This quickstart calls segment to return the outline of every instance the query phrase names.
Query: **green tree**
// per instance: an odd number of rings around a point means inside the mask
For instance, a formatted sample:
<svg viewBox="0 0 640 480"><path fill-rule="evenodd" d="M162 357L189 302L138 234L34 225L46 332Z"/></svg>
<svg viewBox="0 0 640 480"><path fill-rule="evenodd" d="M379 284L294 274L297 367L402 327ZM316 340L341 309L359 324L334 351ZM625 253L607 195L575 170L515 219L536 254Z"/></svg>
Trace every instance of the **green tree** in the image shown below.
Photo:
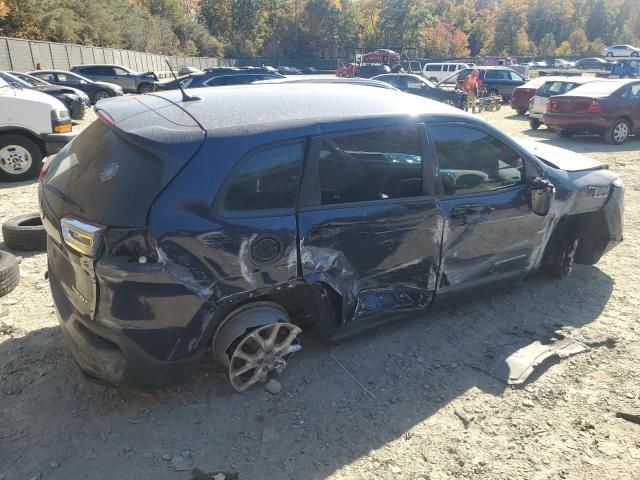
<svg viewBox="0 0 640 480"><path fill-rule="evenodd" d="M542 39L539 44L537 50L539 55L549 56L553 56L557 47L555 38L553 33L547 33Z"/></svg>
<svg viewBox="0 0 640 480"><path fill-rule="evenodd" d="M503 0L499 7L496 24L500 27L496 29L495 38L495 52L504 55L521 55L529 53L530 48L527 30L527 4L519 0Z"/></svg>

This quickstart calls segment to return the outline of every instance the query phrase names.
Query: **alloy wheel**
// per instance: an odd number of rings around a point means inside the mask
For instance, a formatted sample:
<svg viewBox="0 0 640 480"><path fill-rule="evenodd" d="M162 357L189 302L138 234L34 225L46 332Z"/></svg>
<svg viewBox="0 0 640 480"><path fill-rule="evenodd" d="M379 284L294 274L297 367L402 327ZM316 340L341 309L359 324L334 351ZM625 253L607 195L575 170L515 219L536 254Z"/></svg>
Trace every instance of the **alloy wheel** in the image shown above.
<svg viewBox="0 0 640 480"><path fill-rule="evenodd" d="M629 134L629 127L626 122L620 122L614 127L613 134L613 138L616 143L620 143L624 142L627 138Z"/></svg>
<svg viewBox="0 0 640 480"><path fill-rule="evenodd" d="M450 106L455 106L455 102L453 100L449 99L448 99L443 102L443 103Z"/></svg>
<svg viewBox="0 0 640 480"><path fill-rule="evenodd" d="M6 173L13 175L20 175L27 171L31 168L33 160L29 151L25 148L19 145L8 145L1 149L0 150L0 169Z"/></svg>
<svg viewBox="0 0 640 480"><path fill-rule="evenodd" d="M97 91L94 96L94 100L96 103L101 100L105 99L110 98L110 96L107 92L101 91Z"/></svg>
<svg viewBox="0 0 640 480"><path fill-rule="evenodd" d="M234 389L239 392L243 392L256 383L265 381L269 373L274 372L280 373L287 367L287 362L291 356L302 348L299 342L299 337L303 330L295 325L287 323L275 323L260 327L248 333L234 349L230 359L228 372L230 381Z"/></svg>

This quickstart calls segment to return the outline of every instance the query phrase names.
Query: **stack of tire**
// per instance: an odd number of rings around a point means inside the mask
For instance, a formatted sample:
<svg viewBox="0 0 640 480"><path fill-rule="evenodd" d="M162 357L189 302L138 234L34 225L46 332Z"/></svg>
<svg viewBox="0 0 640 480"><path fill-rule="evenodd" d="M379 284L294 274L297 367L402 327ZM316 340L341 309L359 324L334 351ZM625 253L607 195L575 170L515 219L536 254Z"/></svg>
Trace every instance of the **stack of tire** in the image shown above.
<svg viewBox="0 0 640 480"><path fill-rule="evenodd" d="M3 223L2 227L2 231L5 247L10 250L19 251L46 251L46 232L38 214L37 213L14 217ZM15 256L6 251L0 250L0 297L6 295L14 289L18 285L20 277L18 260Z"/></svg>

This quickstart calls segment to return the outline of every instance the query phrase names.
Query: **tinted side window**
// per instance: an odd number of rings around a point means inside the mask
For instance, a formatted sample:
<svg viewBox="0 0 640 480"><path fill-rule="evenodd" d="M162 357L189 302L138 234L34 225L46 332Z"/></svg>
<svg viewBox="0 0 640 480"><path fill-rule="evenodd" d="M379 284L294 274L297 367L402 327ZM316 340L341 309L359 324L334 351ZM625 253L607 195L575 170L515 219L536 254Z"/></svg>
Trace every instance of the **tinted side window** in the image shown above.
<svg viewBox="0 0 640 480"><path fill-rule="evenodd" d="M294 207L302 168L303 154L303 143L282 145L262 150L249 157L234 174L224 200L224 208L230 210L243 211Z"/></svg>
<svg viewBox="0 0 640 480"><path fill-rule="evenodd" d="M427 65L426 67L426 71L441 71L441 65Z"/></svg>
<svg viewBox="0 0 640 480"><path fill-rule="evenodd" d="M513 150L495 138L481 131L471 128L455 126L437 126L428 128L434 142L445 194L462 194L491 191L521 183L523 176L523 162L519 155Z"/></svg>
<svg viewBox="0 0 640 480"><path fill-rule="evenodd" d="M518 73L514 72L508 72L511 78L511 80L516 81L522 81L523 79Z"/></svg>
<svg viewBox="0 0 640 480"><path fill-rule="evenodd" d="M63 82L74 84L78 84L80 83L80 79L79 78L72 75L67 74L63 73L57 73L58 81Z"/></svg>
<svg viewBox="0 0 640 480"><path fill-rule="evenodd" d="M322 204L336 204L418 196L423 194L422 177L422 158L418 127L413 125L386 128L382 130L327 139L323 143L319 156L319 169L321 200Z"/></svg>
<svg viewBox="0 0 640 480"><path fill-rule="evenodd" d="M488 70L487 72L486 70L485 77L487 79L497 79L498 77L498 71L494 70Z"/></svg>

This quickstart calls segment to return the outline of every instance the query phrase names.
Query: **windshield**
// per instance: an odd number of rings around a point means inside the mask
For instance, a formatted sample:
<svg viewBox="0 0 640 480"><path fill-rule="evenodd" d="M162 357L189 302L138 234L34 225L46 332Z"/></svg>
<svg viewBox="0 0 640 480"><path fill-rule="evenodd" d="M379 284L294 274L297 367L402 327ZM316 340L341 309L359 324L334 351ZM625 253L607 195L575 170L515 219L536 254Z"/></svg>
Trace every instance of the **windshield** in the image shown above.
<svg viewBox="0 0 640 480"><path fill-rule="evenodd" d="M31 88L31 85L19 78L15 77L15 76L5 72L0 72L0 78L1 78L11 84L18 87L22 87Z"/></svg>
<svg viewBox="0 0 640 480"><path fill-rule="evenodd" d="M441 86L442 84L449 83L456 83L459 75L461 75L459 74L466 71L464 70L461 70L454 72L450 75L446 77L442 80L437 83L436 86Z"/></svg>
<svg viewBox="0 0 640 480"><path fill-rule="evenodd" d="M19 73L11 72L12 75L19 78L25 82L28 83L33 86L47 86L51 85L51 84L45 81L29 75L27 74L23 74Z"/></svg>

